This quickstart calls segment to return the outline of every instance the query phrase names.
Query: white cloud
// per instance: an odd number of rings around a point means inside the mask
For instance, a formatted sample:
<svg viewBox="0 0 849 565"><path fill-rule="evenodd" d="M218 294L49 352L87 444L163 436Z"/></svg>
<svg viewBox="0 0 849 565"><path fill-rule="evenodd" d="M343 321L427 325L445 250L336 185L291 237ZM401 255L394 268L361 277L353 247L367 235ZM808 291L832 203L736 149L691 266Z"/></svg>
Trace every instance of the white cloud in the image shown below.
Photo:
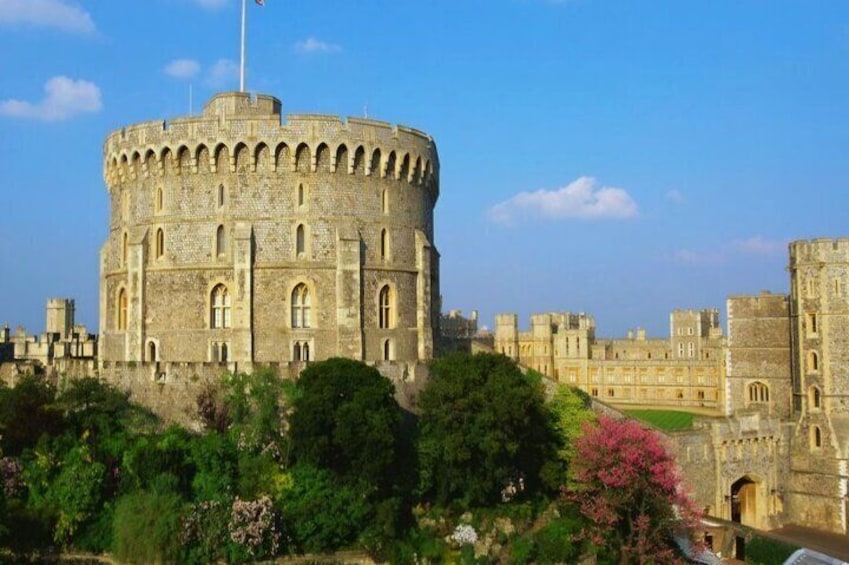
<svg viewBox="0 0 849 565"><path fill-rule="evenodd" d="M318 40L312 37L305 40L295 43L295 50L302 53L329 53L341 51L341 46L334 44Z"/></svg>
<svg viewBox="0 0 849 565"><path fill-rule="evenodd" d="M10 25L16 25L20 24L38 27L46 27L74 33L91 33L95 31L95 25L89 13L77 6L64 0L0 0L0 23Z"/></svg>
<svg viewBox="0 0 849 565"><path fill-rule="evenodd" d="M187 79L195 77L200 71L200 64L196 61L192 59L176 59L167 64L164 69L165 74L174 78L183 79Z"/></svg>
<svg viewBox="0 0 849 565"><path fill-rule="evenodd" d="M786 252L788 247L788 240L770 240L760 235L756 235L746 239L740 240L735 240L732 244L736 250L746 253L760 255L765 255L782 254Z"/></svg>
<svg viewBox="0 0 849 565"><path fill-rule="evenodd" d="M510 225L518 219L529 218L559 219L566 218L594 219L629 218L638 215L637 205L625 189L611 187L599 186L595 178L581 177L562 188L551 190L540 190L533 192L522 192L491 207L488 211L488 216L493 222Z"/></svg>
<svg viewBox="0 0 849 565"><path fill-rule="evenodd" d="M210 69L207 78L207 84L212 87L219 88L238 80L239 74L239 67L234 61L227 59L219 59Z"/></svg>
<svg viewBox="0 0 849 565"><path fill-rule="evenodd" d="M76 81L64 76L58 76L52 78L44 84L45 96L40 102L35 103L11 99L0 102L0 116L35 119L46 121L58 121L70 118L85 112L97 112L102 108L101 93L99 87L93 83L83 80Z"/></svg>
<svg viewBox="0 0 849 565"><path fill-rule="evenodd" d="M684 203L685 199L682 193L678 189L674 189L667 192L665 196L670 201L677 203Z"/></svg>

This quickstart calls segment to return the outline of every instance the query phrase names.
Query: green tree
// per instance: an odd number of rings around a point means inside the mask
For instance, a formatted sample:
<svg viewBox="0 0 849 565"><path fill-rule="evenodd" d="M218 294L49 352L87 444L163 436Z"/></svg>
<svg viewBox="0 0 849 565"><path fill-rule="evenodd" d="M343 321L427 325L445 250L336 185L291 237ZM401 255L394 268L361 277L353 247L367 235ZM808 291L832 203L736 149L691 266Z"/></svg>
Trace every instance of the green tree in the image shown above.
<svg viewBox="0 0 849 565"><path fill-rule="evenodd" d="M336 358L313 364L303 371L297 383L298 394L294 402L294 411L290 420L290 436L294 458L298 461L329 470L349 484L365 484L369 489L386 495L396 483L400 470L396 465L402 452L402 412L394 398L394 386L374 368L359 362L346 359Z"/></svg>
<svg viewBox="0 0 849 565"><path fill-rule="evenodd" d="M298 464L292 470L291 476L293 482L282 498L281 505L284 524L294 547L297 551L317 553L329 552L351 545L356 540L369 516L370 510L361 491L356 487L349 485L339 485L331 472L308 465Z"/></svg>
<svg viewBox="0 0 849 565"><path fill-rule="evenodd" d="M61 410L68 424L80 435L86 432L106 436L116 433L123 429L126 417L132 408L127 394L96 378L90 377L70 380L65 388L57 396L56 407Z"/></svg>
<svg viewBox="0 0 849 565"><path fill-rule="evenodd" d="M503 489L512 482L517 491L537 488L540 483L540 472L545 464L555 459L559 441L550 412L546 407L542 386L523 375L517 366L506 356L480 353L473 356L457 354L432 362L431 380L421 395L419 405L421 410L419 447L420 487L425 496L441 504L453 501L466 505L488 505L502 498Z"/></svg>
<svg viewBox="0 0 849 565"><path fill-rule="evenodd" d="M182 500L177 494L167 489L155 489L135 491L119 499L116 505L113 523L113 551L115 559L124 563L176 563L181 550L179 537L180 533Z"/></svg>
<svg viewBox="0 0 849 565"><path fill-rule="evenodd" d="M135 439L124 454L121 467L122 485L123 492L131 492L137 489L150 489L154 483L165 481L174 484L177 491L186 496L190 494L196 470L191 454L191 448L194 438L189 432L173 424L162 433L146 435Z"/></svg>
<svg viewBox="0 0 849 565"><path fill-rule="evenodd" d="M26 375L13 387L0 386L0 448L6 455L17 456L26 448L33 447L42 435L55 435L62 432L63 426L61 412L54 407L55 388L42 377Z"/></svg>
<svg viewBox="0 0 849 565"><path fill-rule="evenodd" d="M83 445L66 454L59 473L51 485L49 497L58 514L54 535L55 541L67 545L72 541L80 525L95 515L101 506L102 493L105 471L105 465L93 459L87 447Z"/></svg>
<svg viewBox="0 0 849 565"><path fill-rule="evenodd" d="M543 479L546 485L552 488L558 488L566 483L568 467L575 454L575 442L581 435L585 423L592 423L596 421L595 413L591 409L590 397L582 391L562 384L557 384L553 395L549 400L547 405L553 419L553 426L560 440L557 452L557 459L546 465L543 471Z"/></svg>
<svg viewBox="0 0 849 565"><path fill-rule="evenodd" d="M268 369L261 369L250 375L242 373L225 376L223 390L225 413L221 414L214 410L213 424L220 427L227 424L240 450L255 453L271 450L277 458L284 458L287 450L284 435L286 411L288 402L288 384Z"/></svg>
<svg viewBox="0 0 849 565"><path fill-rule="evenodd" d="M239 457L235 446L228 435L213 433L208 433L201 436L193 438L189 445L190 452L189 456L196 471L192 479L191 486L193 497L200 501L232 499L238 473L238 461Z"/></svg>

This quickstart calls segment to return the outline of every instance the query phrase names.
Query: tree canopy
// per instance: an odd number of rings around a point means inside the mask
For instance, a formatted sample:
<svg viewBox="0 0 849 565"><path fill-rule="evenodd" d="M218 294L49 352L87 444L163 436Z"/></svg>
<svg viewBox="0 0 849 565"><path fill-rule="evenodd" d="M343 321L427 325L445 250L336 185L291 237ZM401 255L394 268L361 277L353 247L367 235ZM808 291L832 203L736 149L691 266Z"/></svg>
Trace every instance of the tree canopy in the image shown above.
<svg viewBox="0 0 849 565"><path fill-rule="evenodd" d="M513 362L505 356L479 353L473 356L458 354L434 361L431 366L431 381L421 395L419 405L421 410L419 447L420 471L420 487L426 497L441 503L454 500L470 505L484 505L502 500L511 487L516 491L539 487L542 467L554 458L559 441L551 416L546 407L542 386L534 380L527 378Z"/></svg>
<svg viewBox="0 0 849 565"><path fill-rule="evenodd" d="M289 432L293 455L296 461L332 471L337 476L350 483L363 482L380 491L387 491L395 481L394 476L398 471L395 466L402 452L402 412L394 397L394 386L374 368L360 362L339 358L312 364L303 371L297 383L298 392L294 401Z"/></svg>

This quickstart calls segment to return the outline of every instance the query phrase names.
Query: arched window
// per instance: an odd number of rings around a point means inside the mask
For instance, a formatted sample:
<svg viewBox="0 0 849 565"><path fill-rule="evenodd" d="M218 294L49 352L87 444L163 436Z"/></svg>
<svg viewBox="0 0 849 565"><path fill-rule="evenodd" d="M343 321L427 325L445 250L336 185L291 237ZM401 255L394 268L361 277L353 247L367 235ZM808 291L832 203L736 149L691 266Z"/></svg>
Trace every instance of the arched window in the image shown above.
<svg viewBox="0 0 849 565"><path fill-rule="evenodd" d="M155 342L151 341L150 341L148 345L148 361L153 362L157 361L156 352L156 346Z"/></svg>
<svg viewBox="0 0 849 565"><path fill-rule="evenodd" d="M126 266L128 258L128 235L125 231L122 236L121 262L123 266Z"/></svg>
<svg viewBox="0 0 849 565"><path fill-rule="evenodd" d="M748 394L750 403L764 403L769 402L769 391L766 384L759 382L755 382L748 385Z"/></svg>
<svg viewBox="0 0 849 565"><path fill-rule="evenodd" d="M118 293L117 308L117 330L127 330L127 296L125 288L121 288Z"/></svg>
<svg viewBox="0 0 849 565"><path fill-rule="evenodd" d="M220 354L219 361L222 362L227 362L228 360L228 346L226 342L220 345Z"/></svg>
<svg viewBox="0 0 849 565"><path fill-rule="evenodd" d="M392 292L389 285L384 285L381 289L379 295L379 328L384 329L388 329L392 327Z"/></svg>
<svg viewBox="0 0 849 565"><path fill-rule="evenodd" d="M231 300L226 285L220 284L213 289L211 297L211 317L210 324L213 329L231 328Z"/></svg>
<svg viewBox="0 0 849 565"><path fill-rule="evenodd" d="M385 215L389 213L389 193L387 189L383 189L382 194L382 211Z"/></svg>
<svg viewBox="0 0 849 565"><path fill-rule="evenodd" d="M155 250L155 257L160 258L164 255L164 232L162 228L158 228L156 233Z"/></svg>
<svg viewBox="0 0 849 565"><path fill-rule="evenodd" d="M225 188L223 184L221 184L218 188L217 200L217 204L219 208L223 207L225 203Z"/></svg>
<svg viewBox="0 0 849 565"><path fill-rule="evenodd" d="M809 355L808 360L808 371L818 371L819 369L818 357L817 353L812 351Z"/></svg>
<svg viewBox="0 0 849 565"><path fill-rule="evenodd" d="M156 212L161 212L163 208L164 200L163 190L162 187L157 187L155 195L155 204L154 204Z"/></svg>
<svg viewBox="0 0 849 565"><path fill-rule="evenodd" d="M821 430L819 426L813 426L811 429L811 444L812 448L817 449L822 448L822 434Z"/></svg>
<svg viewBox="0 0 849 565"><path fill-rule="evenodd" d="M302 208L305 204L305 190L303 184L299 184L297 191L297 206Z"/></svg>
<svg viewBox="0 0 849 565"><path fill-rule="evenodd" d="M822 404L821 393L819 388L815 386L811 386L809 394L810 404L811 409L820 409Z"/></svg>
<svg viewBox="0 0 849 565"><path fill-rule="evenodd" d="M291 322L293 328L311 328L311 295L309 289L305 284L301 283L293 289L291 299Z"/></svg>
<svg viewBox="0 0 849 565"><path fill-rule="evenodd" d="M293 345L293 361L310 361L310 348L308 342L295 342Z"/></svg>
<svg viewBox="0 0 849 565"><path fill-rule="evenodd" d="M380 237L380 254L381 260L388 260L389 256L389 235L387 229L382 229Z"/></svg>
<svg viewBox="0 0 849 565"><path fill-rule="evenodd" d="M219 225L216 231L216 255L220 256L224 254L226 250L226 237L225 230L223 225Z"/></svg>
<svg viewBox="0 0 849 565"><path fill-rule="evenodd" d="M303 224L299 224L296 229L296 257L300 258L304 257L306 249L306 245L305 228Z"/></svg>
<svg viewBox="0 0 849 565"><path fill-rule="evenodd" d="M383 346L383 360L388 361L393 360L392 341L389 339L385 339Z"/></svg>

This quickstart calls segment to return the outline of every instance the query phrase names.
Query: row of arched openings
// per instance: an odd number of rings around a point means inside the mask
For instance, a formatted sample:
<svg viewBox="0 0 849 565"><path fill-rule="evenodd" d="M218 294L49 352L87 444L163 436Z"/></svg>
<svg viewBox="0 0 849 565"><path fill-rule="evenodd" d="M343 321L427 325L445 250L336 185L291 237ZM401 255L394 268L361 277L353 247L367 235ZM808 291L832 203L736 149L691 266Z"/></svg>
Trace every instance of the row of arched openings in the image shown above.
<svg viewBox="0 0 849 565"><path fill-rule="evenodd" d="M296 147L293 160L288 144L281 143L273 147L261 142L251 150L243 143L238 143L233 149L233 162L237 171L252 170L287 170L293 167L296 172L316 172L358 174L408 181L414 184L420 184L429 180L434 172L431 161L407 152L399 153L394 150L385 153L378 147L370 152L360 145L351 153L346 144L340 144L334 152L326 143L321 143L316 149L314 155L308 144L302 143ZM196 165L198 172L211 171L213 163L216 171L229 171L231 162L229 146L222 144L216 145L211 154L207 145L202 144L191 150L186 146L180 146L175 153L168 147L162 148L158 153L150 148L142 155L138 150L129 155L113 156L110 162L113 169L126 173L131 172L137 175L145 166L149 172L152 165L162 165L164 171L172 170L178 173L193 170Z"/></svg>

